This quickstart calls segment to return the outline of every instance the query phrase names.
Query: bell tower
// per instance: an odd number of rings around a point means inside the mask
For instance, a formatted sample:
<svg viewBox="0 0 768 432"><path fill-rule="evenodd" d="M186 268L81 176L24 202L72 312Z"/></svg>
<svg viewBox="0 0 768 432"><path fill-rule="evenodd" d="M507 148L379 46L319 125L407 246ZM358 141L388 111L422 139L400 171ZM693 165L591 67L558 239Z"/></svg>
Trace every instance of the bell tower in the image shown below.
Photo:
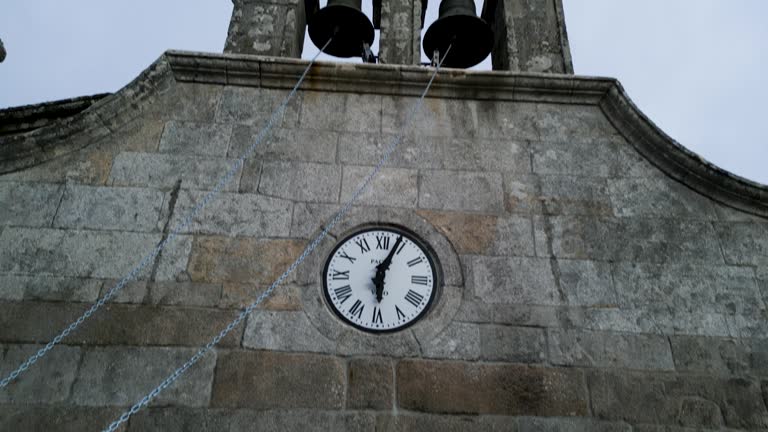
<svg viewBox="0 0 768 432"><path fill-rule="evenodd" d="M454 54L466 59L453 64L449 61L446 66L463 68L477 64L472 59L475 47L485 57L485 44L490 47L494 70L574 74L563 11L562 0L485 0L479 17L475 16L474 3L470 0L442 0L439 6L440 14L435 22L426 22L427 0L373 0L372 25L380 30L378 58L382 64L420 64L422 51L421 28L428 27L423 46L431 51L448 42L451 33L463 30L470 40L454 48ZM325 10L319 11L318 0L233 0L234 8L224 52L300 58L307 25L316 14L327 16ZM331 9L359 9L359 2L340 0L332 3Z"/></svg>

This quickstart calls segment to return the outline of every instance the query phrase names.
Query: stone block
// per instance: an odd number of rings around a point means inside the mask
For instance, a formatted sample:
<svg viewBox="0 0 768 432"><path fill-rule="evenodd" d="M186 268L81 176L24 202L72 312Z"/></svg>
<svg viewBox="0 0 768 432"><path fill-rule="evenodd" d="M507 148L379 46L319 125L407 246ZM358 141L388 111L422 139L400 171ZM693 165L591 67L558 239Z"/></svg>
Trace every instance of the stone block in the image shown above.
<svg viewBox="0 0 768 432"><path fill-rule="evenodd" d="M337 165L290 162L264 162L262 169L261 178L259 182L258 191L262 194L296 201L313 202L337 203L339 200L342 172L341 166ZM244 184L241 189L247 192L253 191Z"/></svg>
<svg viewBox="0 0 768 432"><path fill-rule="evenodd" d="M189 156L196 155L224 158L227 154L232 133L232 125L226 124L211 124L171 121L166 124L160 139L159 152ZM235 154L234 159L240 156Z"/></svg>
<svg viewBox="0 0 768 432"><path fill-rule="evenodd" d="M375 422L373 415L369 413L357 411L321 411L293 410L291 411L239 411L234 415L229 430L233 432L250 432L255 429L260 431L273 432L296 430L316 432L329 431L369 431L374 430Z"/></svg>
<svg viewBox="0 0 768 432"><path fill-rule="evenodd" d="M477 122L476 134L480 137L508 139L518 139L526 141L539 140L540 133L536 124L537 110L537 103L516 101L518 102L495 100L471 100L467 102L472 113L472 120Z"/></svg>
<svg viewBox="0 0 768 432"><path fill-rule="evenodd" d="M100 289L103 281L94 279L68 278L41 276L21 276L5 275L0 277L0 300L7 301L18 301L22 300L43 301L93 302L98 298Z"/></svg>
<svg viewBox="0 0 768 432"><path fill-rule="evenodd" d="M596 419L575 417L565 418L522 417L517 419L519 432L633 432L633 428L629 424L622 422L613 422L601 421Z"/></svg>
<svg viewBox="0 0 768 432"><path fill-rule="evenodd" d="M574 135L562 142L532 142L531 147L533 173L545 175L566 175L592 177L611 177L617 175L617 158L616 143L609 141L587 142L571 142Z"/></svg>
<svg viewBox="0 0 768 432"><path fill-rule="evenodd" d="M726 336L738 338L768 339L768 322L765 318L765 312L760 313L746 314L725 315L726 320L729 332Z"/></svg>
<svg viewBox="0 0 768 432"><path fill-rule="evenodd" d="M0 182L0 203L4 203L0 209L0 226L9 226L50 227L59 205L64 188L62 185L41 183Z"/></svg>
<svg viewBox="0 0 768 432"><path fill-rule="evenodd" d="M97 427L106 427L123 413L121 408L109 408L91 407L28 405L9 405L0 407L0 430L7 431L36 431L53 430L61 432L79 432ZM127 426L117 428L117 432L127 432Z"/></svg>
<svg viewBox="0 0 768 432"><path fill-rule="evenodd" d="M226 86L223 90L216 111L216 123L233 123L261 127L266 126L273 113L282 103L285 97L289 94L289 90L246 87ZM283 114L275 121L273 127L294 129L298 124L302 101L302 92L300 92L288 103Z"/></svg>
<svg viewBox="0 0 768 432"><path fill-rule="evenodd" d="M260 160L286 160L306 162L331 163L336 162L336 152L339 134L335 132L317 130L289 129L274 128L260 143L256 145L249 157L256 158ZM234 128L231 145L227 156L237 158L245 154L256 141L262 128L237 124Z"/></svg>
<svg viewBox="0 0 768 432"><path fill-rule="evenodd" d="M529 218L518 216L501 217L481 214L424 210L419 210L418 214L426 219L442 233L446 236L459 254L503 255L508 256L535 256L532 234L532 226Z"/></svg>
<svg viewBox="0 0 768 432"><path fill-rule="evenodd" d="M677 423L683 426L698 427L706 427L712 429L720 429L723 425L722 415L717 404L707 399L695 398L683 398L677 418Z"/></svg>
<svg viewBox="0 0 768 432"><path fill-rule="evenodd" d="M508 258L486 257L474 257L470 259L472 283L475 295L482 301L488 303L544 305L558 305L563 304L564 300L560 298L555 278L549 260L533 258Z"/></svg>
<svg viewBox="0 0 768 432"><path fill-rule="evenodd" d="M106 305L87 322L64 341L70 344L107 345L130 345L201 346L208 342L236 316L236 311L228 310L192 308L177 308L123 305ZM46 343L52 339L55 333L71 323L87 309L88 305L59 303L9 303L4 306L4 312L0 318L0 342L19 343ZM238 327L222 340L220 346L232 346L239 345L242 333L242 327Z"/></svg>
<svg viewBox="0 0 768 432"><path fill-rule="evenodd" d="M120 279L137 265L141 258L153 250L160 239L160 234L151 234L124 232L69 231L45 229L7 228L0 235L0 243L9 246L0 250L0 272L46 276L59 276L105 278ZM183 248L168 249L164 256L166 263L163 270L186 267L186 256L183 256ZM150 269L146 267L139 277L147 277Z"/></svg>
<svg viewBox="0 0 768 432"><path fill-rule="evenodd" d="M243 339L243 347L262 350L330 353L334 352L335 344L319 332L308 319L303 311L276 311L254 310L248 318Z"/></svg>
<svg viewBox="0 0 768 432"><path fill-rule="evenodd" d="M558 175L523 175L504 173L505 207L510 213L537 213L558 215L563 214L581 215L612 216L613 211L607 188L606 179L598 177L582 177Z"/></svg>
<svg viewBox="0 0 768 432"><path fill-rule="evenodd" d="M511 304L493 304L491 310L491 321L489 322L506 325L536 327L552 327L560 325L559 314L559 308L548 306L518 305Z"/></svg>
<svg viewBox="0 0 768 432"><path fill-rule="evenodd" d="M162 229L163 222L161 218L165 201L165 193L156 190L125 187L106 187L76 186L66 187L60 207L53 224L55 227L69 229L113 230L148 232L156 232Z"/></svg>
<svg viewBox="0 0 768 432"><path fill-rule="evenodd" d="M730 264L739 265L752 265L763 266L768 265L768 223L744 223L733 222L729 223L719 223L715 224L716 229L726 262Z"/></svg>
<svg viewBox="0 0 768 432"><path fill-rule="evenodd" d="M388 160L387 166L408 168L468 170L481 171L486 170L525 173L530 173L530 161L527 144L523 142L511 141L506 137L495 140L476 138L454 138L448 137L406 136ZM358 133L345 133L340 136L339 147L339 159L341 163L359 165L376 165L396 138L398 134Z"/></svg>
<svg viewBox="0 0 768 432"><path fill-rule="evenodd" d="M662 263L671 262L722 264L723 259L713 227L709 223L700 221L679 221L667 219L600 219L572 216L534 217L536 249L540 255L545 251L550 252L558 258L633 261L641 261Z"/></svg>
<svg viewBox="0 0 768 432"><path fill-rule="evenodd" d="M624 141L618 134L616 130L597 104L588 106L574 104L538 103L536 107L535 125L539 132L539 139L543 141L563 143L568 146L581 142L588 143L593 145L598 144L591 152L601 151L598 143L607 142Z"/></svg>
<svg viewBox="0 0 768 432"><path fill-rule="evenodd" d="M480 329L476 324L462 323L451 323L445 328L435 337L421 343L423 357L431 358L454 359L463 360L475 360L479 358L481 351Z"/></svg>
<svg viewBox="0 0 768 432"><path fill-rule="evenodd" d="M303 93L303 101L301 109L301 128L317 130L342 131L360 132L380 129L381 121L382 97L378 95L337 93L307 91Z"/></svg>
<svg viewBox="0 0 768 432"><path fill-rule="evenodd" d="M497 213L503 211L503 195L502 178L500 174L494 173L466 172L436 171L421 171L421 183L419 191L419 208L446 210L462 210Z"/></svg>
<svg viewBox="0 0 768 432"><path fill-rule="evenodd" d="M500 432L517 432L517 419L513 417L501 416L472 416L419 414L398 412L394 414L381 414L377 416L376 431L389 432Z"/></svg>
<svg viewBox="0 0 768 432"><path fill-rule="evenodd" d="M348 367L348 380L347 401L346 408L351 409L358 409L389 410L393 408L394 392L394 370L391 361L371 358L359 358L350 360Z"/></svg>
<svg viewBox="0 0 768 432"><path fill-rule="evenodd" d="M98 348L86 350L83 355L82 366L72 390L71 400L75 405L96 406L127 406L137 402L145 395L196 353L198 349L162 348ZM161 405L206 406L209 400L217 354L213 351L207 353L200 361L170 387L160 394L154 403Z"/></svg>
<svg viewBox="0 0 768 432"><path fill-rule="evenodd" d="M666 395L672 402L676 423L699 427L713 427L720 423L720 413L726 426L733 428L754 429L768 427L768 411L761 400L760 383L741 378L714 378L710 376L697 376L693 377L681 375L670 379L665 385Z"/></svg>
<svg viewBox="0 0 768 432"><path fill-rule="evenodd" d="M474 137L477 129L475 118L477 117L468 101L459 99L433 98L426 98L420 109L415 114L412 120L409 135L447 137ZM419 98L384 96L381 109L382 117L382 132L387 133L400 134Z"/></svg>
<svg viewBox="0 0 768 432"><path fill-rule="evenodd" d="M726 313L731 314L753 314L765 310L766 306L755 283L753 271L749 268L711 265L676 264L660 265L640 263L622 263L614 265L614 279L621 306L625 308L637 308L644 307L661 308L670 307L678 311Z"/></svg>
<svg viewBox="0 0 768 432"><path fill-rule="evenodd" d="M694 313L671 310L667 308L655 309L642 309L594 308L585 310L582 324L583 329L606 331L659 334L660 335L691 335L721 337L730 337L732 333L725 315L713 313Z"/></svg>
<svg viewBox="0 0 768 432"><path fill-rule="evenodd" d="M613 205L615 215L621 217L651 217L685 219L713 220L717 219L712 201L681 184L664 178L609 179L610 199Z"/></svg>
<svg viewBox="0 0 768 432"><path fill-rule="evenodd" d="M373 414L358 412L302 410L281 410L259 411L250 410L171 408L152 408L141 411L130 420L131 432L170 432L207 431L250 432L254 430L272 432L295 430L318 432L332 430L374 430Z"/></svg>
<svg viewBox="0 0 768 432"><path fill-rule="evenodd" d="M548 332L548 341L550 361L554 364L570 367L575 366L659 370L675 371L675 366L670 345L667 337L655 335L625 334L598 332L590 332L577 330L567 331L551 329Z"/></svg>
<svg viewBox="0 0 768 432"><path fill-rule="evenodd" d="M341 409L344 405L346 374L345 365L340 359L328 356L266 352L253 352L234 351L219 355L211 402L211 407L266 409ZM254 388L260 389L254 392Z"/></svg>
<svg viewBox="0 0 768 432"><path fill-rule="evenodd" d="M205 237L200 236L195 238L189 262L188 273L193 282L211 283L232 282L256 284L262 286L268 285L275 281L301 253L304 247L304 242L297 240L259 240L251 238ZM293 278L289 277L286 282L290 282Z"/></svg>
<svg viewBox="0 0 768 432"><path fill-rule="evenodd" d="M149 284L148 298L145 301L150 304L155 305L186 306L212 307L219 305L222 292L222 288L221 284L211 284L187 282L162 281Z"/></svg>
<svg viewBox="0 0 768 432"><path fill-rule="evenodd" d="M191 121L203 123L213 122L215 113L221 99L223 90L223 86L183 82L174 82L169 90L165 92L159 92L152 103L145 112L146 118L155 120L164 118L183 121Z"/></svg>
<svg viewBox="0 0 768 432"><path fill-rule="evenodd" d="M119 290L109 301L111 303L120 303L139 304L144 303L148 296L148 285L147 281L131 281L126 284L123 289ZM110 290L120 282L116 280L106 280L102 286L100 297L106 295L109 290Z"/></svg>
<svg viewBox="0 0 768 432"><path fill-rule="evenodd" d="M166 154L134 153L125 152L118 154L115 158L110 175L110 184L116 186L137 186L166 189L172 189L181 179L181 188L186 189L212 190L220 180L231 168L235 162L234 160L207 158ZM231 182L224 186L223 191L237 191L240 169Z"/></svg>
<svg viewBox="0 0 768 432"><path fill-rule="evenodd" d="M418 205L418 170L392 168L382 168L358 199L357 204L378 205L391 207L414 208ZM373 171L374 167L344 166L341 190L341 203L349 201L365 179Z"/></svg>
<svg viewBox="0 0 768 432"><path fill-rule="evenodd" d="M183 232L220 235L237 236L270 237L285 237L289 235L293 205L290 201L254 194L236 193L223 193L217 195L203 211L199 212L192 222ZM206 192L180 191L170 226L177 227L185 220L194 207L204 199Z"/></svg>
<svg viewBox="0 0 768 432"><path fill-rule="evenodd" d="M614 140L618 142L618 176L623 178L642 177L651 177L669 179L664 173L653 165L633 147L630 143L625 140L614 137Z"/></svg>
<svg viewBox="0 0 768 432"><path fill-rule="evenodd" d="M267 287L258 285L238 283L234 282L225 282L223 285L220 307L226 307L243 308L251 304ZM300 297L300 293L304 288L294 284L281 285L274 290L271 295L264 300L259 307L264 310L275 311L297 311L302 309Z"/></svg>
<svg viewBox="0 0 768 432"><path fill-rule="evenodd" d="M726 426L734 428L754 428L765 427L768 422L768 412L760 399L760 389L758 383L742 379L722 379L709 376L674 375L660 375L632 372L594 372L589 375L593 411L596 416L607 419L622 420L634 423L677 424L707 428L717 425L721 414Z"/></svg>
<svg viewBox="0 0 768 432"><path fill-rule="evenodd" d="M615 291L611 265L607 263L595 261L563 260L556 260L559 271L559 284L565 294L568 304L572 306L584 306L607 307L616 306L618 303Z"/></svg>
<svg viewBox="0 0 768 432"><path fill-rule="evenodd" d="M64 403L69 396L70 389L77 375L82 351L77 347L59 346L47 354L46 358L38 362L0 392L0 403L7 404L30 405ZM0 377L5 378L38 350L44 346L32 345L5 345L0 350L2 354L0 365ZM1 422L5 421L5 416L3 416Z"/></svg>
<svg viewBox="0 0 768 432"><path fill-rule="evenodd" d="M440 361L404 360L398 363L396 371L397 389L397 398L400 408L416 411L436 413L552 416L571 416L586 415L588 411L586 388L581 371L570 369L556 369L497 364L476 364Z"/></svg>
<svg viewBox="0 0 768 432"><path fill-rule="evenodd" d="M421 348L418 341L412 332L406 332L378 335L360 332L342 324L335 317L331 317L336 335L336 352L341 355L354 356L374 356L397 357L414 357L421 354ZM328 312L326 315L330 317L332 313ZM325 325L325 323L319 325Z"/></svg>
<svg viewBox="0 0 768 432"><path fill-rule="evenodd" d="M498 361L518 363L542 363L546 361L546 340L543 329L524 327L514 327L494 325L481 325L480 330L480 337L482 352L482 359L489 361Z"/></svg>
<svg viewBox="0 0 768 432"><path fill-rule="evenodd" d="M184 432L193 430L210 432L217 431L229 431L232 419L236 413L234 412L204 408L170 407L164 407L160 408L150 407L136 413L130 420L130 432Z"/></svg>
<svg viewBox="0 0 768 432"><path fill-rule="evenodd" d="M670 406L665 393L664 380L655 375L615 371L595 371L587 375L591 397L591 404L593 415L599 418L610 420L619 420L634 423L665 423L675 414Z"/></svg>
<svg viewBox="0 0 768 432"><path fill-rule="evenodd" d="M193 242L193 236L180 235L173 238L162 252L158 259L156 267L153 270L153 276L152 280L156 282L173 281L189 281L189 276L187 272L189 258L192 250Z"/></svg>

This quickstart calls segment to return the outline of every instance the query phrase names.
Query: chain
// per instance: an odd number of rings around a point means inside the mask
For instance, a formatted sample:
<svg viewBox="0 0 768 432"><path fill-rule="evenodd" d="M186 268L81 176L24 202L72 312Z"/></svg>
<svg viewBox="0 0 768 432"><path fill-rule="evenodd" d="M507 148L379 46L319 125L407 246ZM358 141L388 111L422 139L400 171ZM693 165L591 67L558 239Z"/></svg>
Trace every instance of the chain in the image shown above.
<svg viewBox="0 0 768 432"><path fill-rule="evenodd" d="M193 356L171 374L156 387L106 428L102 432L114 432L122 424L148 404L164 390L172 384L237 326L262 302L311 254L328 234L343 218L388 160L390 156L402 141L405 133L409 129L415 115L422 105L425 97L451 47L450 45L440 62L436 67L430 79L416 104L410 110L401 132L389 145L383 156L373 170L363 181L352 196L336 214L329 224L314 239L305 249L299 257L288 267L280 277L276 280L219 333Z"/></svg>
<svg viewBox="0 0 768 432"><path fill-rule="evenodd" d="M0 381L0 389L6 387L51 350L89 318L127 285L127 283L136 278L145 267L156 259L166 246L191 224L194 219L232 180L243 165L246 159L252 155L256 148L270 132L276 120L282 116L290 100L295 94L318 56L330 43L332 39L329 39L325 46L320 50L310 62L296 84L269 119L265 127L261 130L253 144L232 164L227 172L217 183L171 232L124 277L79 317L48 343L25 361L16 369Z"/></svg>

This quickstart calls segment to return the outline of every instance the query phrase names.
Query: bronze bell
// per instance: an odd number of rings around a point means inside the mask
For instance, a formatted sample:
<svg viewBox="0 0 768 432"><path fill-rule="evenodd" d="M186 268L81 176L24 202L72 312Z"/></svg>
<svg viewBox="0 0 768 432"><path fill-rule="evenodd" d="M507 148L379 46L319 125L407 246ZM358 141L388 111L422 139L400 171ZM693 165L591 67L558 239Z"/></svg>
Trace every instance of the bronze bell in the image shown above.
<svg viewBox="0 0 768 432"><path fill-rule="evenodd" d="M366 15L361 10L362 0L329 0L327 6L321 9L310 18L308 25L309 37L318 48L322 48L332 36L333 39L324 52L330 55L338 57L348 57L361 56L364 44L371 45L374 39L374 30L373 25Z"/></svg>
<svg viewBox="0 0 768 432"><path fill-rule="evenodd" d="M424 37L423 43L424 51L430 59L437 49L442 59L449 45L452 45L450 51L443 61L443 66L457 68L468 68L481 62L490 54L493 44L493 33L489 25L482 19L477 16L473 0L442 0L439 9L439 17L428 29Z"/></svg>

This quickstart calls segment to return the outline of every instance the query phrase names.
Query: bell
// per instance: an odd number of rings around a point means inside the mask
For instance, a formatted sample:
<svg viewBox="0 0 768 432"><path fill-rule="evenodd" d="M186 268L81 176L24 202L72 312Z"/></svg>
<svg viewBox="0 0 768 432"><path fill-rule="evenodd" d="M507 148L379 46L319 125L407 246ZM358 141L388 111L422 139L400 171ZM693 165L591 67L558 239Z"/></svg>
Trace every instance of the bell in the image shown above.
<svg viewBox="0 0 768 432"><path fill-rule="evenodd" d="M363 55L364 44L371 45L374 39L374 28L371 22L361 10L362 0L329 0L327 6L321 9L311 17L308 25L309 37L316 46L322 49L331 37L333 39L324 51L327 54L338 57L351 57Z"/></svg>
<svg viewBox="0 0 768 432"><path fill-rule="evenodd" d="M442 0L439 9L439 17L428 29L424 37L423 43L424 51L429 58L433 57L434 52L438 50L441 60L445 55L450 45L450 50L443 60L443 67L466 68L476 65L485 59L490 53L494 42L492 29L485 21L477 16L473 0Z"/></svg>

